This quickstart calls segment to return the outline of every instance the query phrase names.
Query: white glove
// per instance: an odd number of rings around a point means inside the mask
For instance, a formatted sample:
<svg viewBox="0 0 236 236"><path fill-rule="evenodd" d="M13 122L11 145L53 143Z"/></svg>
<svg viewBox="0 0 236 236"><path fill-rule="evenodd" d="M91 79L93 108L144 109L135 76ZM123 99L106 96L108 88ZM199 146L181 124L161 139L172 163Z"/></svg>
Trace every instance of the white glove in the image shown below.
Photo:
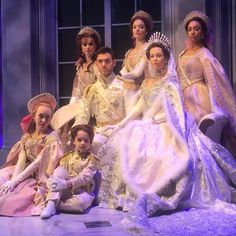
<svg viewBox="0 0 236 236"><path fill-rule="evenodd" d="M57 177L53 177L52 179L51 176L48 180L47 185L50 190L54 192L59 191L63 189L67 188L66 180L61 179Z"/></svg>
<svg viewBox="0 0 236 236"><path fill-rule="evenodd" d="M77 101L76 97L74 96L72 96L70 100L69 104L75 104Z"/></svg>
<svg viewBox="0 0 236 236"><path fill-rule="evenodd" d="M15 188L17 184L15 180L10 180L8 181L1 186L0 191L0 196L2 196L8 193L8 192L12 192Z"/></svg>
<svg viewBox="0 0 236 236"><path fill-rule="evenodd" d="M103 127L101 131L103 135L107 136L108 137L109 137L121 128L117 125L107 125Z"/></svg>

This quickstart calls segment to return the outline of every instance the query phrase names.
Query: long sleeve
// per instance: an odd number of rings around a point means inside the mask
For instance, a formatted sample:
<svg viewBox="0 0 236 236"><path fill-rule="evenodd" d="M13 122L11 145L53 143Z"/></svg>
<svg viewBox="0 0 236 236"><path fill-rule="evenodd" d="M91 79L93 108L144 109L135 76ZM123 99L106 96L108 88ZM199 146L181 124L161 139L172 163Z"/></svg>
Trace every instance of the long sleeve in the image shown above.
<svg viewBox="0 0 236 236"><path fill-rule="evenodd" d="M164 90L165 97L164 102L165 100L165 110L166 116L169 121L169 124L172 124L180 135L184 138L186 130L185 124L186 124L184 108L183 107L183 99L181 95L180 89L177 82L170 82L166 84L165 91Z"/></svg>
<svg viewBox="0 0 236 236"><path fill-rule="evenodd" d="M204 76L207 82L208 87L210 94L217 103L217 104L228 117L233 128L236 134L236 99L232 87L226 74L223 68L216 58L212 55L210 51L206 49L204 49L202 54L200 55L200 59L203 66L204 72Z"/></svg>
<svg viewBox="0 0 236 236"><path fill-rule="evenodd" d="M124 127L128 122L137 118L143 111L144 102L142 96L141 96L138 101L134 108L131 111L119 124L119 127Z"/></svg>
<svg viewBox="0 0 236 236"><path fill-rule="evenodd" d="M76 73L73 83L72 94L71 96L75 98L75 100L77 96L78 98L78 73Z"/></svg>
<svg viewBox="0 0 236 236"><path fill-rule="evenodd" d="M79 111L75 118L75 123L74 121L73 127L74 127L80 124L88 124L91 117L90 103L88 98L84 97L80 100L80 106Z"/></svg>
<svg viewBox="0 0 236 236"><path fill-rule="evenodd" d="M145 66L146 66L146 59L142 59L136 66L133 70L129 72L125 70L126 69L120 71L121 75L127 80L133 80L133 79L141 77L143 75Z"/></svg>
<svg viewBox="0 0 236 236"><path fill-rule="evenodd" d="M72 178L66 182L67 186L70 187L76 188L88 184L86 183L92 182L92 180L98 168L98 162L94 156L91 156L88 164L78 175L78 176Z"/></svg>
<svg viewBox="0 0 236 236"><path fill-rule="evenodd" d="M53 172L56 167L59 163L61 156L62 158L63 153L61 145L57 142L55 142L50 145L49 155L50 157L49 162L47 168L47 172L46 170L47 176L53 175L52 174Z"/></svg>
<svg viewBox="0 0 236 236"><path fill-rule="evenodd" d="M72 98L70 102L71 103L78 103L80 99L84 96L84 92L86 91L86 86L94 82L95 78L96 78L97 68L94 62L94 61L89 64L90 65L84 66L86 65L81 63L81 64L77 66L77 70L73 85Z"/></svg>

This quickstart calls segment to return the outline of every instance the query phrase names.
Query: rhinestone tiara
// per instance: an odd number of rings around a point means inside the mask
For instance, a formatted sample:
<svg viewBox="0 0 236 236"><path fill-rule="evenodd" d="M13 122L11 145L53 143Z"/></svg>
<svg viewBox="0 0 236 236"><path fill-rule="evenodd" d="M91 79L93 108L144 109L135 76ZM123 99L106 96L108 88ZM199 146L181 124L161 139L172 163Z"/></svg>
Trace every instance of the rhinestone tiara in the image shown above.
<svg viewBox="0 0 236 236"><path fill-rule="evenodd" d="M148 41L148 45L146 49L147 52L147 50L151 44L155 43L159 43L160 44L170 52L171 50L171 44L168 38L163 34L159 32L155 32L149 39Z"/></svg>

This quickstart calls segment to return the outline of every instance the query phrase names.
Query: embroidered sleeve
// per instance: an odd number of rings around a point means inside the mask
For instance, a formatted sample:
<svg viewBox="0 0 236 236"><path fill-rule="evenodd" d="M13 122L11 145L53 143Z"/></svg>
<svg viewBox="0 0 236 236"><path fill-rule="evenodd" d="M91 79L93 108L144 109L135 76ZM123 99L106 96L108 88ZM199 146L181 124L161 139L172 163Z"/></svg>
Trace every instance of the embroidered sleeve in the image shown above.
<svg viewBox="0 0 236 236"><path fill-rule="evenodd" d="M91 154L89 158L90 158L90 160L88 164L79 174L79 175L69 180L67 180L67 186L70 187L77 187L85 185L90 182L92 182L92 180L98 168L98 160Z"/></svg>
<svg viewBox="0 0 236 236"><path fill-rule="evenodd" d="M74 121L73 127L80 124L88 124L92 115L91 109L91 104L93 103L94 97L94 83L92 84L87 86L84 91L84 95L83 97L79 102L79 111L75 118L75 123Z"/></svg>
<svg viewBox="0 0 236 236"><path fill-rule="evenodd" d="M170 121L181 135L183 138L185 135L186 130L185 125L185 113L183 107L183 101L181 92L177 82L167 82L165 86L165 97L164 101L165 101L166 114Z"/></svg>
<svg viewBox="0 0 236 236"><path fill-rule="evenodd" d="M209 50L205 49L201 55L200 54L200 59L204 69L204 76L206 80L210 94L217 103L217 104L228 117L234 130L235 133L236 131L236 99L232 87L226 74L223 68L217 59L213 56Z"/></svg>

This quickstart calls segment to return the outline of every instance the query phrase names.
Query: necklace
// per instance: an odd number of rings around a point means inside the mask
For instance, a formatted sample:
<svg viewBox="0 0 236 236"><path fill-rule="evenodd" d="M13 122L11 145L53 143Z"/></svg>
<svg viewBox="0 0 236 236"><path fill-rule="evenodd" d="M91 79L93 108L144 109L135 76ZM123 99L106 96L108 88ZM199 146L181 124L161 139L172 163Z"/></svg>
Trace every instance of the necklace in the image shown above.
<svg viewBox="0 0 236 236"><path fill-rule="evenodd" d="M167 72L167 69L166 64L162 69L158 70L157 70L153 68L152 67L149 62L148 66L149 74L151 78L157 80L155 79L160 79L164 77Z"/></svg>

